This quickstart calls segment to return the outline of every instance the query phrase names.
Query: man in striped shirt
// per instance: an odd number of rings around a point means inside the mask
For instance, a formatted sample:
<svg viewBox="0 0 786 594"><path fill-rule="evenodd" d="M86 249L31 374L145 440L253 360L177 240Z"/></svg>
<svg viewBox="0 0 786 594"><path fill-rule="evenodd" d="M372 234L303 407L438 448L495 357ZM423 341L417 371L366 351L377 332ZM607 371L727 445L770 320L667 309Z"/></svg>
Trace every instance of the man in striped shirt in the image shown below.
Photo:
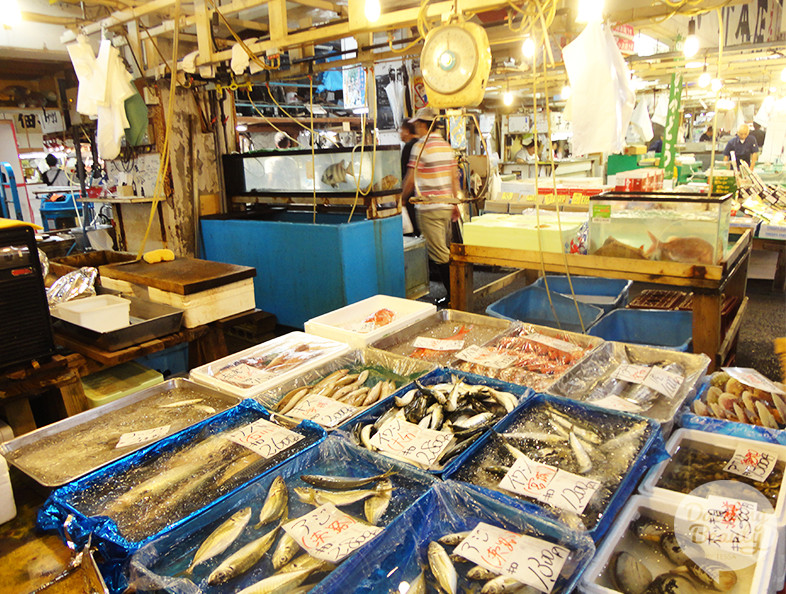
<svg viewBox="0 0 786 594"><path fill-rule="evenodd" d="M408 166L408 171L403 183L403 195L411 195L413 188L417 197L415 204L419 228L426 241L430 267L436 270L446 289L446 297L437 301L437 305L450 305L450 286L449 263L452 220L458 220L459 212L456 204L451 204L450 200L458 196L459 191L458 168L452 148L431 125L437 116L432 108L425 107L418 110L411 122L415 124L420 140L413 146Z"/></svg>

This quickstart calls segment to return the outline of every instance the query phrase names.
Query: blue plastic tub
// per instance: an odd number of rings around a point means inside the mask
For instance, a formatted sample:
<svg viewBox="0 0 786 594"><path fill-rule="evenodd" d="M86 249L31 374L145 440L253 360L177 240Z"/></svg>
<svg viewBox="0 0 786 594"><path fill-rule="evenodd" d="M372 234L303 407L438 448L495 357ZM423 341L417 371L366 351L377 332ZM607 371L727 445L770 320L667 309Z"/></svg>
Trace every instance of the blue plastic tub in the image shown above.
<svg viewBox="0 0 786 594"><path fill-rule="evenodd" d="M578 307L581 314L580 322L575 304L573 300L551 290L551 301L557 316L556 320L550 304L548 293L545 288L530 285L491 304L486 309L486 313L494 317L515 321L521 321L544 326L552 327L574 332L582 332L581 320L585 330L589 328L603 315L603 310L593 305L579 302Z"/></svg>
<svg viewBox="0 0 786 594"><path fill-rule="evenodd" d="M661 461L667 457L663 435L659 424L652 420L633 414L605 409L581 402L571 401L543 394L536 394L518 407L496 426L480 448L464 459L458 468L452 468L442 477L473 485L484 493L518 507L523 503L535 503L553 513L561 513L564 521L573 526L584 526L590 537L597 542L604 536L617 514L649 467ZM587 503L582 513L560 509L532 498L502 490L497 486L503 477L486 470L489 465L506 464L499 453L504 441L500 433L519 430L518 421L534 418L550 411L563 414L584 426L597 430L602 437L616 436L628 430L647 424L638 442L638 451L630 451L631 460L626 469L621 469L619 475L602 475L603 468L614 463L614 457L620 450L605 453L603 466L595 457L594 467L587 476L593 480L601 481L601 486ZM566 466L563 470L574 472L571 459L565 461ZM595 500L608 494L608 500Z"/></svg>
<svg viewBox="0 0 786 594"><path fill-rule="evenodd" d="M588 333L606 340L631 343L686 352L691 352L692 334L692 312L688 311L654 310L638 309L622 309L609 312L593 326Z"/></svg>
<svg viewBox="0 0 786 594"><path fill-rule="evenodd" d="M405 582L411 583L424 567L428 568L427 553L429 543L447 534L474 529L479 522L546 541L546 546L557 545L567 548L571 553L554 582L552 593L558 594L572 591L594 554L594 545L591 539L550 518L537 506L526 506L524 513L471 487L448 481L436 485L423 497L390 525L372 546L365 547L324 580L311 592L330 593L382 594L407 591L400 586ZM459 581L457 591L469 591L470 585L462 576ZM463 576L473 564L456 564L457 572ZM453 547L445 545L445 549L452 553Z"/></svg>
<svg viewBox="0 0 786 594"><path fill-rule="evenodd" d="M88 515L80 511L86 503L94 501L98 497L103 499L122 495L124 488L117 483L122 475L130 476L138 468L189 444L201 441L221 432L241 427L260 419L270 419L270 414L254 400L247 399L231 409L143 448L52 492L38 513L37 527L44 530L56 530L65 541L71 540L81 550L92 533L92 545L100 554L102 562L98 565L111 592L122 592L126 587L125 566L130 555L145 544L165 534L205 512L248 484L256 481L274 471L289 459L306 451L325 439L326 433L320 426L305 420L292 430L306 437L269 459L258 472L233 488L231 483L222 491L218 490L214 499L202 507L189 512L162 528L155 533L138 540L130 540L124 537L114 520L105 515ZM150 506L155 506L158 502L151 499ZM84 498L89 489L91 494Z"/></svg>
<svg viewBox="0 0 786 594"><path fill-rule="evenodd" d="M183 343L158 352L152 353L136 359L137 362L153 369L164 375L167 379L171 376L189 372L189 347L188 343Z"/></svg>
<svg viewBox="0 0 786 594"><path fill-rule="evenodd" d="M561 275L547 275L547 277L539 277L532 286L546 288L546 279L548 283L548 289L571 298L571 283L577 300L581 302L599 307L606 313L615 309L626 306L629 300L629 291L633 281L629 280L592 277L571 275L569 284L567 276Z"/></svg>

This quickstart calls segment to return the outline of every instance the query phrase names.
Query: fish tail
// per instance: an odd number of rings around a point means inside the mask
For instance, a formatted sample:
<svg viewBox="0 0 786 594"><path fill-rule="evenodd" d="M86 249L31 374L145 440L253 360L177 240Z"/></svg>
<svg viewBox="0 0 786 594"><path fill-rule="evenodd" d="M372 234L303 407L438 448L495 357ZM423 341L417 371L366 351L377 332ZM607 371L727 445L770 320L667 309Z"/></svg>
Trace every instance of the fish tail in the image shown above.
<svg viewBox="0 0 786 594"><path fill-rule="evenodd" d="M652 232L648 230L647 232L649 236L652 243L651 247L645 252L645 255L649 256L653 254L659 246L660 243L658 239Z"/></svg>
<svg viewBox="0 0 786 594"><path fill-rule="evenodd" d="M349 164L344 168L347 175L354 177L353 167L353 163L351 160L347 163ZM343 160L342 163L343 165Z"/></svg>

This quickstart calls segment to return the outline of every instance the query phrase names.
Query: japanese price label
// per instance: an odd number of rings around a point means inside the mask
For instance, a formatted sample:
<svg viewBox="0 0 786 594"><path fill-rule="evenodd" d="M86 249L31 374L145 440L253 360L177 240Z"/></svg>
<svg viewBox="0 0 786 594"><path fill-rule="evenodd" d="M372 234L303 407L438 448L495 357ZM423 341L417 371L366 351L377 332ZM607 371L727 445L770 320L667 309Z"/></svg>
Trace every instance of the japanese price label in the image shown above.
<svg viewBox="0 0 786 594"><path fill-rule="evenodd" d="M613 410L637 413L642 411L641 407L618 396L614 395L610 395L600 399L591 401L590 404Z"/></svg>
<svg viewBox="0 0 786 594"><path fill-rule="evenodd" d="M494 349L481 347L476 345L473 345L455 354L457 358L472 363L496 369L503 369L512 366L517 360L516 356L506 355L501 353Z"/></svg>
<svg viewBox="0 0 786 594"><path fill-rule="evenodd" d="M664 395L670 399L676 396L683 382L683 376L669 372L659 367L651 367L643 365L622 364L615 371L612 377L625 381L633 383L642 384Z"/></svg>
<svg viewBox="0 0 786 594"><path fill-rule="evenodd" d="M778 458L777 452L768 451L757 446L752 447L741 445L736 448L732 457L723 469L726 471L761 482L766 480L776 465Z"/></svg>
<svg viewBox="0 0 786 594"><path fill-rule="evenodd" d="M786 393L774 383L754 369L750 368L725 367L721 368L733 378L749 386L765 391L782 395L786 395Z"/></svg>
<svg viewBox="0 0 786 594"><path fill-rule="evenodd" d="M757 512L757 504L753 502L712 495L707 498L705 511L708 529L707 538L707 544L720 550L736 554L749 555L755 554L757 550L757 534L756 525L760 521Z"/></svg>
<svg viewBox="0 0 786 594"><path fill-rule="evenodd" d="M461 350L464 346L464 340L437 339L425 337L417 337L413 343L413 348L421 348L438 351L454 351Z"/></svg>
<svg viewBox="0 0 786 594"><path fill-rule="evenodd" d="M287 415L302 419L308 419L326 427L333 427L357 412L358 408L323 396L315 395L311 395L299 402Z"/></svg>
<svg viewBox="0 0 786 594"><path fill-rule="evenodd" d="M166 425L155 428L122 434L115 447L116 449L145 443L157 440L168 435L171 425Z"/></svg>
<svg viewBox="0 0 786 594"><path fill-rule="evenodd" d="M650 367L643 365L625 364L621 364L615 371L612 376L613 377L627 382L640 384L644 382L650 371Z"/></svg>
<svg viewBox="0 0 786 594"><path fill-rule="evenodd" d="M529 334L524 337L525 339L539 343L561 351L570 353L581 350L581 347L569 342L547 336L537 333Z"/></svg>
<svg viewBox="0 0 786 594"><path fill-rule="evenodd" d="M217 372L214 377L219 380L242 387L250 387L258 385L269 379L272 375L268 373L244 363L238 364L226 367Z"/></svg>
<svg viewBox="0 0 786 594"><path fill-rule="evenodd" d="M503 489L527 496L562 509L581 514L600 486L598 481L590 480L575 474L567 472L552 466L534 461L527 457L518 458L499 484Z"/></svg>
<svg viewBox="0 0 786 594"><path fill-rule="evenodd" d="M381 450L395 454L422 465L427 468L433 466L453 438L453 434L423 428L395 417L383 425L380 429L370 440L371 444Z"/></svg>
<svg viewBox="0 0 786 594"><path fill-rule="evenodd" d="M455 553L493 572L511 577L542 592L551 592L570 553L570 549L532 537L515 533L481 522L455 549Z"/></svg>
<svg viewBox="0 0 786 594"><path fill-rule="evenodd" d="M283 525L284 530L292 537L311 555L320 559L336 563L340 561L382 532L382 528L363 523L340 511L332 504L326 503L311 512Z"/></svg>
<svg viewBox="0 0 786 594"><path fill-rule="evenodd" d="M230 440L253 451L263 457L270 458L293 445L304 438L304 436L263 419L259 419L250 424L228 433L225 437Z"/></svg>

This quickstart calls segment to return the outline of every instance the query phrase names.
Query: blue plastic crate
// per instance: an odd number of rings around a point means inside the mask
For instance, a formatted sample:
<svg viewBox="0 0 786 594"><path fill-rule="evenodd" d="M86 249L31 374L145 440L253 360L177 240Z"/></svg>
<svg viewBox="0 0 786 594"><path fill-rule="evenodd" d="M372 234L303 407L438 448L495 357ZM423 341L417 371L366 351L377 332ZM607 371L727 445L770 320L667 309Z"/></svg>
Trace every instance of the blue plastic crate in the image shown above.
<svg viewBox="0 0 786 594"><path fill-rule="evenodd" d="M130 555L145 544L169 532L205 512L248 484L256 481L274 471L289 459L313 447L325 439L326 433L320 426L304 420L293 430L305 436L304 440L271 458L259 473L245 480L243 484L228 489L206 505L190 512L151 535L136 541L129 540L123 536L114 520L105 515L87 515L78 510L82 495L90 488L104 489L103 497L114 496L111 491L121 475L133 470L189 443L206 438L219 432L241 427L256 420L270 418L270 414L254 400L247 399L231 409L143 448L52 492L38 513L37 527L44 530L56 530L65 541L71 540L81 549L92 533L92 545L100 554L102 561L99 566L111 592L120 592L126 588L125 566Z"/></svg>
<svg viewBox="0 0 786 594"><path fill-rule="evenodd" d="M494 317L515 321L521 321L544 326L552 327L574 332L582 333L582 320L585 330L589 329L603 314L603 310L595 306L579 302L578 307L581 315L581 322L574 301L552 290L550 292L551 301L557 316L556 320L549 301L549 295L545 288L530 285L503 298L489 305L486 309L486 313Z"/></svg>
<svg viewBox="0 0 786 594"><path fill-rule="evenodd" d="M386 529L385 533L350 559L310 592L329 593L384 594L407 590L400 586L404 582L411 583L428 563L426 556L429 543L446 534L470 530L481 522L513 532L530 536L568 548L571 553L554 583L553 593L562 594L572 591L594 554L595 547L591 539L550 518L540 509L530 504L523 512L468 486L448 481L436 485ZM472 564L462 564L456 568L463 575ZM458 591L465 591L469 584L462 579L459 583ZM450 553L451 547L445 546Z"/></svg>
<svg viewBox="0 0 786 594"><path fill-rule="evenodd" d="M577 300L581 302L599 307L606 313L613 310L627 305L629 298L629 291L633 281L627 280L571 275L569 284L567 276L561 275L548 275L544 277L539 277L532 286L545 288L548 280L548 289L571 298L571 283Z"/></svg>
<svg viewBox="0 0 786 594"><path fill-rule="evenodd" d="M314 506L300 501L294 492L294 488L312 487L300 479L303 474L366 477L394 470L390 478L393 484L392 499L378 525L385 528L423 496L435 482L436 478L406 464L384 458L337 437L331 436L317 446L286 462L273 473L269 473L253 484L247 485L204 514L191 520L141 548L133 555L129 567L130 583L140 591L164 591L181 594L217 594L225 592L236 592L269 576L275 571L270 560L274 546L269 550L266 556L246 572L222 585L212 586L206 583L206 578L221 561L241 547L273 527L273 523L257 531L252 529L272 482L276 476L281 476L288 487L288 518L295 519L314 510ZM252 507L250 524L225 553L201 565L187 578L181 575L192 559L197 548L216 527L234 513L246 507ZM365 501L339 508L351 516L363 518ZM354 556L376 546L379 536L344 560L343 564L350 563Z"/></svg>
<svg viewBox="0 0 786 594"><path fill-rule="evenodd" d="M535 394L500 422L485 440L483 445L462 461L460 466L452 468L443 475L443 479L450 479L473 485L482 492L518 507L525 503L530 504L534 502L546 509L564 514L566 521L571 520L584 525L589 535L596 543L605 535L616 515L649 467L661 461L667 457L663 435L659 424L652 420L633 414L605 409L581 402L570 401L544 394ZM531 417L535 408L549 408L567 415L586 425L620 430L643 423L647 425L639 450L632 458L627 470L617 483L606 481L593 497L605 492L610 492L608 501L601 507L593 510L591 498L585 510L580 514L560 510L520 495L490 487L483 467L499 456L497 450L503 440L500 435L521 419ZM492 484L497 485L501 477Z"/></svg>
<svg viewBox="0 0 786 594"><path fill-rule="evenodd" d="M686 352L691 352L692 334L692 312L688 311L654 310L640 309L622 309L609 312L593 326L588 333L606 340L631 343Z"/></svg>
<svg viewBox="0 0 786 594"><path fill-rule="evenodd" d="M182 344L173 346L158 352L152 353L136 359L138 363L155 370L162 374L166 378L176 375L189 372L189 346L187 342Z"/></svg>

